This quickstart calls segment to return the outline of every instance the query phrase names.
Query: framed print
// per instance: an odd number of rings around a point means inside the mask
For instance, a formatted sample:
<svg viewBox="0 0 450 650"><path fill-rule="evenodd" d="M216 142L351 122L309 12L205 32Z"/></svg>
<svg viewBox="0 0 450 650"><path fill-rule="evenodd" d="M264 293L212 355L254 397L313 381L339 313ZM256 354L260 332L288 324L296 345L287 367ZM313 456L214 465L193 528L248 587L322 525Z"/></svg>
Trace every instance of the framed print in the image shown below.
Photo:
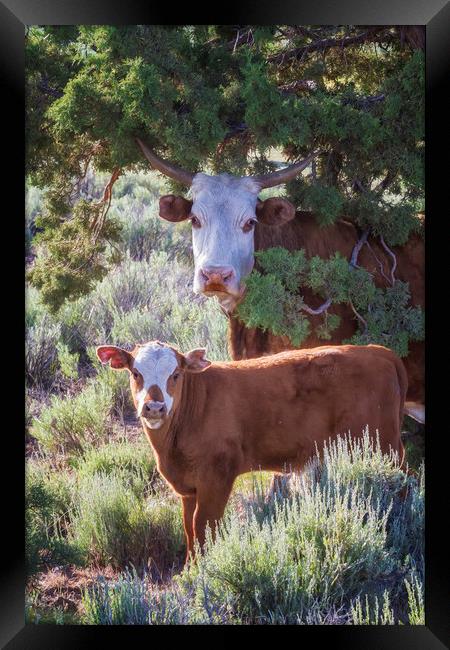
<svg viewBox="0 0 450 650"><path fill-rule="evenodd" d="M25 356L6 365L21 382L25 367L25 450L14 418L7 428L7 540L11 546L4 569L2 640L6 647L78 647L115 626L141 634L189 629L297 628L300 635L331 635L344 647L444 648L448 638L445 579L446 553L440 525L444 506L445 369L442 325L445 319L440 228L446 223L438 196L445 167L433 152L442 147L448 10L444 3L382 6L246 7L220 16L179 15L174 25L164 11L140 6L9 2L0 6L8 145L5 219L14 224L5 249L23 245L23 231L18 214L25 203L25 266L14 252L4 288L25 286L25 311L7 309Z"/></svg>

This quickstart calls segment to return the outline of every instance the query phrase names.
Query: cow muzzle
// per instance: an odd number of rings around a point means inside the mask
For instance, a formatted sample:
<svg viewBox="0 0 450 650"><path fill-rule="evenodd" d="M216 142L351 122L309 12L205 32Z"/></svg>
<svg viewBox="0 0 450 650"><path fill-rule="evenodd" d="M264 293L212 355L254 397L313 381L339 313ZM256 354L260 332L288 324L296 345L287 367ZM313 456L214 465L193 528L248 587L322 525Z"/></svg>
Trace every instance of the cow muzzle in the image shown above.
<svg viewBox="0 0 450 650"><path fill-rule="evenodd" d="M141 409L140 416L145 419L150 428L159 428L163 422L167 414L167 408L165 402L153 401L148 401L143 404Z"/></svg>
<svg viewBox="0 0 450 650"><path fill-rule="evenodd" d="M224 294L239 297L241 293L240 282L233 267L229 266L204 266L198 270L197 279L197 292L210 296Z"/></svg>

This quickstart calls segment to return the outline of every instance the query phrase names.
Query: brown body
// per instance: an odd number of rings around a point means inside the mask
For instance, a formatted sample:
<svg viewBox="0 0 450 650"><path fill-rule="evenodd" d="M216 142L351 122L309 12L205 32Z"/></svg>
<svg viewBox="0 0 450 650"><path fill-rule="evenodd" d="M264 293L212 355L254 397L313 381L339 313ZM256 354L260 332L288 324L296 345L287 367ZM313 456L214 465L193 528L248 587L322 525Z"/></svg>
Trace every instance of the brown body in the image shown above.
<svg viewBox="0 0 450 650"><path fill-rule="evenodd" d="M140 406L141 421L156 458L158 470L181 498L188 553L193 553L195 539L203 546L207 524L214 530L215 524L222 516L236 477L251 470L299 471L328 439L349 433L359 438L367 425L372 436L378 432L382 452L388 452L391 448L403 458L400 430L407 387L407 376L403 363L392 351L380 346L328 346L307 350L297 350L251 360L213 363L205 359L203 348L184 355L164 344L152 342L138 347L130 353L113 346L101 346L97 351L99 358L117 369L128 369L135 404ZM152 382L161 380L161 374L154 374L163 362L166 367L166 378L159 388ZM161 410L161 396L166 392L166 408Z"/></svg>
<svg viewBox="0 0 450 650"><path fill-rule="evenodd" d="M353 224L343 220L329 226L321 228L312 214L307 212L297 212L295 218L282 225L269 227L257 223L255 230L255 250L264 250L271 247L282 246L292 251L304 248L307 258L318 256L327 259L337 251L350 261L353 249L359 238L357 231ZM274 335L256 328L248 328L241 322L231 315L229 333L229 342L232 359L249 359L286 350L294 349L288 337ZM392 248L397 260L395 277L404 282L408 282L411 295L411 305L425 307L424 255L424 243L421 235L413 234L404 246ZM377 238L368 237L369 246L364 244L358 256L358 265L370 272L373 276L376 286L385 287L390 285L380 271L380 261L385 275L389 280L393 261ZM424 342L410 342L409 353L404 362L408 377L408 401L424 404ZM357 330L358 321L350 306L342 304L330 306L329 313L340 315L342 321L325 345L338 344L351 337ZM323 300L314 295L308 288L300 288L306 303L313 308L317 308ZM301 348L311 348L324 345L324 341L313 334L301 343ZM323 316L308 316L313 330L323 322Z"/></svg>

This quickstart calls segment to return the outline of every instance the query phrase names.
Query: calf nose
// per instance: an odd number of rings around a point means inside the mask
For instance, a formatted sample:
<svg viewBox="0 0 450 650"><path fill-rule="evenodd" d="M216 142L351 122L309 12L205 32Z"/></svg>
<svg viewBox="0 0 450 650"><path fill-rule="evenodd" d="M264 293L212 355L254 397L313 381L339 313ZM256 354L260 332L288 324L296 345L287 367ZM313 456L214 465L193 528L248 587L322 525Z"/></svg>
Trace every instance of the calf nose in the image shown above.
<svg viewBox="0 0 450 650"><path fill-rule="evenodd" d="M167 408L164 402L153 401L149 401L144 404L142 411L142 416L149 418L161 418L167 413Z"/></svg>
<svg viewBox="0 0 450 650"><path fill-rule="evenodd" d="M234 276L234 271L233 267L229 266L211 266L207 267L201 267L201 273L203 278L206 282L214 284L224 284L230 281Z"/></svg>

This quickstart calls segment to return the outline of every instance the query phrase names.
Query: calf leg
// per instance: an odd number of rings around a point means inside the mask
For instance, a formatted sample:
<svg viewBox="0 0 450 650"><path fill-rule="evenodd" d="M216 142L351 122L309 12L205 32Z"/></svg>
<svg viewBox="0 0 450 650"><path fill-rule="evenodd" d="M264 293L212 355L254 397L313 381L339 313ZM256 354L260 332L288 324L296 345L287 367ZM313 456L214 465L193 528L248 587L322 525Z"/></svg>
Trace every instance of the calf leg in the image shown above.
<svg viewBox="0 0 450 650"><path fill-rule="evenodd" d="M230 494L234 480L235 479L224 482L220 482L205 484L197 489L197 505L194 515L194 534L195 538L199 543L201 549L204 545L207 525L211 528L213 539L214 539L217 522L221 519Z"/></svg>
<svg viewBox="0 0 450 650"><path fill-rule="evenodd" d="M185 564L189 561L190 555L194 556L194 522L193 524L194 513L196 506L196 496L182 496L183 516L183 522L187 545Z"/></svg>
<svg viewBox="0 0 450 650"><path fill-rule="evenodd" d="M289 494L289 484L291 473L284 473L282 474L274 474L271 480L267 496L267 500L269 501L278 495L286 498Z"/></svg>

